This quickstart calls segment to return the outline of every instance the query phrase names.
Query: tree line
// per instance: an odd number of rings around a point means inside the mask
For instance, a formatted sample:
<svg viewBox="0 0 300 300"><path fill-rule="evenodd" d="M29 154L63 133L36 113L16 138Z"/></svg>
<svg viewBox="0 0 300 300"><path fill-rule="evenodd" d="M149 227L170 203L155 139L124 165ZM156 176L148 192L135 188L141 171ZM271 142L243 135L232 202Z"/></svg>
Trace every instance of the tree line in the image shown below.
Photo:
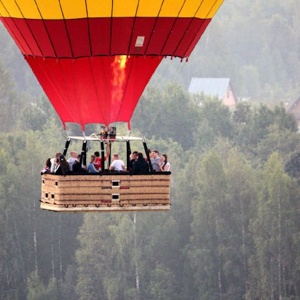
<svg viewBox="0 0 300 300"><path fill-rule="evenodd" d="M40 171L46 158L64 147L64 135L59 121L53 110L42 97L26 102L8 83L5 98L1 99L3 111L7 111L1 119L0 160L0 233L1 237L0 254L0 299L244 299L299 299L299 185L296 167L300 144L296 121L281 105L271 109L264 105L254 105L247 102L240 102L235 111L231 111L218 100L201 95L192 98L178 84L169 84L163 91L147 89L136 111L132 125L137 135L147 133L149 147L168 153L172 168L171 209L168 213L61 214L39 210L40 186ZM10 113L11 98L18 103L14 112ZM0 75L8 78L3 68Z"/></svg>

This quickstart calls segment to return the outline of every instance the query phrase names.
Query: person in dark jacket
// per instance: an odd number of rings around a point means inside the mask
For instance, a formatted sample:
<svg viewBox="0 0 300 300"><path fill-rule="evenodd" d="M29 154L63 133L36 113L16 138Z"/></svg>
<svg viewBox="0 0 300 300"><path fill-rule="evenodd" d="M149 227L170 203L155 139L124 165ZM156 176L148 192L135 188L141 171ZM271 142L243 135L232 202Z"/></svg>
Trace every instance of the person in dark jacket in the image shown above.
<svg viewBox="0 0 300 300"><path fill-rule="evenodd" d="M142 153L138 153L137 158L137 159L133 165L133 173L136 174L148 174L149 172L149 167L147 163L144 158Z"/></svg>
<svg viewBox="0 0 300 300"><path fill-rule="evenodd" d="M45 167L41 170L40 174L42 174L40 175L50 173L51 165L51 158L49 158L46 160L46 164Z"/></svg>
<svg viewBox="0 0 300 300"><path fill-rule="evenodd" d="M65 155L60 155L59 161L58 162L58 166L56 170L55 169L55 174L58 175L65 175L69 173L70 171L69 163L67 161L64 156Z"/></svg>
<svg viewBox="0 0 300 300"><path fill-rule="evenodd" d="M80 164L81 156L82 155L78 154L76 159L73 165L73 171L74 173L83 174L87 173L86 167L84 166L82 166L81 162Z"/></svg>

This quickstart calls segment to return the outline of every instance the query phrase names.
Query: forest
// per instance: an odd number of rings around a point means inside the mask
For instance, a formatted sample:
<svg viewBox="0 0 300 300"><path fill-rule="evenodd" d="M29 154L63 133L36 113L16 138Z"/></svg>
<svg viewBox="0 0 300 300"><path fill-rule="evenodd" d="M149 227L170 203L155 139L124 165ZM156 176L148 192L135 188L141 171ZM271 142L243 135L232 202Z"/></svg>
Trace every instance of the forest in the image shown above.
<svg viewBox="0 0 300 300"><path fill-rule="evenodd" d="M44 167L46 158L63 149L66 137L58 117L9 37L1 26L0 77L0 240L0 299L56 300L61 299L129 299L141 300L186 299L222 300L259 299L300 299L300 137L296 120L286 112L286 105L300 96L300 60L299 5L296 0L267 2L242 0L238 2L227 0L223 5L187 63L167 61L160 67L142 96L132 119L132 135L147 136L148 146L168 155L172 171L171 194L171 208L169 212L115 213L57 213L40 210L39 205L41 186L40 170ZM220 100L203 95L191 96L186 91L192 76L205 77L230 77L240 101L234 111L229 110ZM99 126L91 125L88 132L99 131ZM77 133L79 128L70 126L69 133ZM127 131L121 123L118 128L120 133Z"/></svg>

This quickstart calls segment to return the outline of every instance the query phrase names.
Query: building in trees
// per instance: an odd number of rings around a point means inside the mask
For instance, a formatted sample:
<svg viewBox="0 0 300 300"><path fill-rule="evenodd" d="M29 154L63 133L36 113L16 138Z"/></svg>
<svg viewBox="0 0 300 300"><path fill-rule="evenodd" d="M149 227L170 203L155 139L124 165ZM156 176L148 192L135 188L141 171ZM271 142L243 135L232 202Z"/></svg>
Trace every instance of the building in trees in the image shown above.
<svg viewBox="0 0 300 300"><path fill-rule="evenodd" d="M224 104L233 109L234 109L237 103L237 99L234 92L229 78L201 78L193 77L190 83L188 90L190 94L200 94L202 93L207 96L213 97L217 97L222 100Z"/></svg>

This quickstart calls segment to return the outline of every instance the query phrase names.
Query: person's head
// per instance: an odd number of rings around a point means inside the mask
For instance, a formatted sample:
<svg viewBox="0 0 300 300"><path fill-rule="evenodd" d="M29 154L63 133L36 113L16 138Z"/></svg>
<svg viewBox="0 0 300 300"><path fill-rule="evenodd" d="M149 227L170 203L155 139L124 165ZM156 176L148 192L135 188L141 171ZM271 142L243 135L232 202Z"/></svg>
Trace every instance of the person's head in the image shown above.
<svg viewBox="0 0 300 300"><path fill-rule="evenodd" d="M144 160L144 158L143 153L138 153L137 155L137 159L140 160Z"/></svg>
<svg viewBox="0 0 300 300"><path fill-rule="evenodd" d="M66 175L67 171L68 173L70 169L69 170L69 165L67 161L66 160L64 155L60 155L59 162L62 174L65 175Z"/></svg>
<svg viewBox="0 0 300 300"><path fill-rule="evenodd" d="M46 161L46 167L51 168L51 158L48 158Z"/></svg>
<svg viewBox="0 0 300 300"><path fill-rule="evenodd" d="M113 154L112 158L114 159L112 160L118 160L119 159L119 155L117 154Z"/></svg>
<svg viewBox="0 0 300 300"><path fill-rule="evenodd" d="M57 162L58 163L60 159L60 157L62 154L58 152L59 153L55 153L55 162Z"/></svg>
<svg viewBox="0 0 300 300"><path fill-rule="evenodd" d="M74 151L70 151L70 155L72 158L76 158L77 157L77 153Z"/></svg>
<svg viewBox="0 0 300 300"><path fill-rule="evenodd" d="M167 154L163 154L161 158L162 158L162 162L163 160L166 164L168 161L168 159Z"/></svg>
<svg viewBox="0 0 300 300"><path fill-rule="evenodd" d="M158 158L159 156L159 151L157 150L153 150L152 153L153 158Z"/></svg>
<svg viewBox="0 0 300 300"><path fill-rule="evenodd" d="M80 162L81 156L81 154L78 154L77 157L77 161Z"/></svg>
<svg viewBox="0 0 300 300"><path fill-rule="evenodd" d="M92 154L90 158L91 163L95 161L96 156Z"/></svg>
<svg viewBox="0 0 300 300"><path fill-rule="evenodd" d="M100 155L99 151L95 151L94 154L96 157L99 157Z"/></svg>
<svg viewBox="0 0 300 300"><path fill-rule="evenodd" d="M136 160L138 156L138 151L135 151L133 152L131 158L132 156L132 159Z"/></svg>

